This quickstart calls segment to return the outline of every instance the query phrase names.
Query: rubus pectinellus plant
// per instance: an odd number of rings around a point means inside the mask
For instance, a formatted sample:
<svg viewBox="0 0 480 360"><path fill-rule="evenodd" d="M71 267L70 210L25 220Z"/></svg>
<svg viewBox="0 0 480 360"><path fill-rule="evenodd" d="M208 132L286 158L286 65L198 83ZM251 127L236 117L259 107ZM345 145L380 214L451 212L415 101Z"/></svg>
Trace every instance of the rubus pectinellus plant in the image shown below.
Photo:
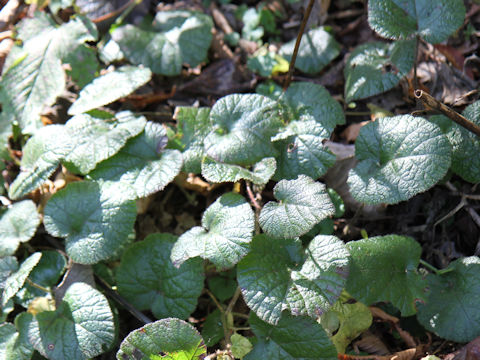
<svg viewBox="0 0 480 360"><path fill-rule="evenodd" d="M480 258L460 258L439 271L421 259L421 247L414 238L391 234L346 243L333 235L332 218L344 216L344 203L338 194L318 180L336 163L336 157L324 144L338 125L346 123L342 107L321 85L297 81L277 95L231 94L218 99L212 107L176 107L174 126L167 127L128 110L114 112L105 106L132 93L155 75L173 76L180 74L183 63L194 67L206 60L213 23L208 15L187 11L159 12L151 24L117 26L106 41L100 38L92 21L79 14L60 26L44 11L20 22L17 28L19 42L9 54L2 75L0 92L2 159L10 161L9 143L23 143L20 171L1 200L5 204L0 220L0 277L1 299L0 352L8 359L31 359L35 351L49 359L89 359L118 347L117 359L319 359L332 360L345 351L353 339L371 326L372 318L368 305L389 301L404 317L414 316L426 329L449 341L466 342L480 335ZM427 119L406 114L379 119L363 127L355 143L356 166L350 171L347 181L353 198L365 204L396 204L431 188L450 170L470 182L480 182L480 159L469 154L478 154L479 138L442 116ZM369 0L369 24L380 35L396 42L363 44L351 54L345 69L347 102L391 89L414 66L415 42L420 38L433 44L444 40L462 25L465 11L461 0ZM200 175L210 183L233 183L206 208L200 223L178 236L168 233L151 233L144 240L136 239L134 228L137 215L136 201L161 191L181 173ZM311 42L300 44L300 63L304 71L317 71L339 54L340 46L325 29L314 29L305 35ZM66 88L66 75L82 90L67 112L72 116L66 123L44 126L40 116L45 106L51 106ZM118 300L146 325L119 339L118 324L122 322L113 300ZM202 333L185 320L195 311L200 294L208 294L216 308L202 321ZM480 101L465 109L463 116L480 125ZM273 185L273 198L262 205L260 195L268 184ZM129 63L97 76L99 68L113 62ZM249 311L240 314L233 309L241 296ZM40 246L27 243L36 233L46 241ZM281 48L281 54L290 59L293 43ZM24 199L38 189L47 197ZM104 286L104 292L97 290L93 276ZM64 244L64 251L52 247L45 244ZM142 311L152 314L158 321L151 321ZM221 349L213 355L206 347ZM319 58L308 58L314 50Z"/></svg>

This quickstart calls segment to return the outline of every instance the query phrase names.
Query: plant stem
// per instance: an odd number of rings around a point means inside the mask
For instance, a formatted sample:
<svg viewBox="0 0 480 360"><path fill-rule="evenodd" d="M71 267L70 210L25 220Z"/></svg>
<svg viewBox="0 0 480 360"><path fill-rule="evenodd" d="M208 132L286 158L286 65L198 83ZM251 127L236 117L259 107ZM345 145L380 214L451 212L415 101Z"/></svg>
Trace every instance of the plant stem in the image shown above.
<svg viewBox="0 0 480 360"><path fill-rule="evenodd" d="M207 293L214 302L217 307L222 314L226 313L223 307L210 290L205 288L206 293Z"/></svg>
<svg viewBox="0 0 480 360"><path fill-rule="evenodd" d="M291 60L290 59L289 69L283 88L284 91L289 87L293 73L297 55L301 40L312 9L315 2L315 0L310 0L305 12L304 17L300 26L299 33L298 33L294 49Z"/></svg>
<svg viewBox="0 0 480 360"><path fill-rule="evenodd" d="M442 113L448 117L453 121L476 135L480 137L480 127L471 121L439 101L437 100L427 93L418 89L414 91L415 97L431 108Z"/></svg>
<svg viewBox="0 0 480 360"><path fill-rule="evenodd" d="M238 286L226 310L226 312L227 314L232 312L233 308L237 301L241 293L241 291L239 287Z"/></svg>
<svg viewBox="0 0 480 360"><path fill-rule="evenodd" d="M51 290L40 285L35 283L28 278L27 277L26 282L33 287L38 289L44 292L51 294Z"/></svg>
<svg viewBox="0 0 480 360"><path fill-rule="evenodd" d="M433 272L437 275L442 275L449 272L453 271L454 269L452 268L438 269L424 260L422 259L419 260L420 264L424 266L426 268Z"/></svg>

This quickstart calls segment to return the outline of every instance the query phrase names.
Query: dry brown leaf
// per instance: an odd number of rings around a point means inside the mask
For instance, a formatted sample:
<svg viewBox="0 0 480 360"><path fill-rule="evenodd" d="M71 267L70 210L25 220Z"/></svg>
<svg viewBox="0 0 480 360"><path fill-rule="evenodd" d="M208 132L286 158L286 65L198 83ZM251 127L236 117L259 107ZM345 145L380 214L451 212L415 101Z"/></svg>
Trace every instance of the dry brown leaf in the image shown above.
<svg viewBox="0 0 480 360"><path fill-rule="evenodd" d="M379 337L368 331L367 331L362 334L360 339L354 342L354 346L368 353L376 355L380 355L384 356L390 353L390 351L387 346Z"/></svg>
<svg viewBox="0 0 480 360"><path fill-rule="evenodd" d="M371 312L373 317L378 318L382 320L391 322L396 323L400 322L399 321L399 319L385 312L381 309L377 307L371 306L369 308Z"/></svg>
<svg viewBox="0 0 480 360"><path fill-rule="evenodd" d="M188 190L194 191L204 196L206 196L215 186L214 184L210 184L201 179L200 177L193 174L189 174L182 172L174 179L175 184Z"/></svg>
<svg viewBox="0 0 480 360"><path fill-rule="evenodd" d="M363 121L359 123L354 123L346 127L339 136L346 141L346 142L351 143L355 141L358 136L360 131L362 127L371 122L370 120L366 121Z"/></svg>

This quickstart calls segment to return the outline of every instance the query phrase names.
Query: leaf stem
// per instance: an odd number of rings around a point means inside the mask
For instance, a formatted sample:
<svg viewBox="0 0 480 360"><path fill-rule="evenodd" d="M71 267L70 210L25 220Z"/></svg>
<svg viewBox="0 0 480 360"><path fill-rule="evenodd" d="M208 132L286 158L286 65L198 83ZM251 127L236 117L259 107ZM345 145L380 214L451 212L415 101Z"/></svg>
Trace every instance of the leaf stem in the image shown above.
<svg viewBox="0 0 480 360"><path fill-rule="evenodd" d="M469 131L480 137L480 127L471 121L436 99L429 94L422 90L416 89L414 93L416 98L422 101L426 105L431 108L437 111L442 113L459 125L463 127Z"/></svg>
<svg viewBox="0 0 480 360"><path fill-rule="evenodd" d="M34 282L28 278L26 278L27 283L33 287L38 289L42 291L47 293L52 294L51 290L40 285Z"/></svg>
<svg viewBox="0 0 480 360"><path fill-rule="evenodd" d="M305 12L297 37L294 49L291 60L290 59L289 69L283 88L284 92L288 88L291 82L292 77L298 52L301 39L305 30L306 25L310 16L315 0L310 0Z"/></svg>
<svg viewBox="0 0 480 360"><path fill-rule="evenodd" d="M450 272L454 270L455 269L451 268L438 269L429 263L422 259L419 260L420 264L424 266L426 268L433 272L437 275L442 275L446 273Z"/></svg>
<svg viewBox="0 0 480 360"><path fill-rule="evenodd" d="M212 292L209 289L205 288L205 292L208 294L215 304L221 313L224 314L225 312L225 310L218 300L216 298Z"/></svg>
<svg viewBox="0 0 480 360"><path fill-rule="evenodd" d="M241 291L239 287L238 286L232 298L229 303L227 308L226 311L227 314L232 312L233 308L237 301L241 293Z"/></svg>

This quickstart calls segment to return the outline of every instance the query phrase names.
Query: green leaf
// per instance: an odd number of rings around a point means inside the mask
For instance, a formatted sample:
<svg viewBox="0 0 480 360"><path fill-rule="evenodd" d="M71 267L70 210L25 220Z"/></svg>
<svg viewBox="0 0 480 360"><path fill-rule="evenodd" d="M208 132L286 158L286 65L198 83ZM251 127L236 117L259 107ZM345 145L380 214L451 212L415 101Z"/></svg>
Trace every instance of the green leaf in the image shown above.
<svg viewBox="0 0 480 360"><path fill-rule="evenodd" d="M259 218L259 222L263 230L271 236L279 238L289 238L301 236L309 231L316 224L325 218L335 213L335 209L327 192L324 185L315 181L305 175L300 175L296 180L281 180L274 188L274 196L279 202L269 201L262 209Z"/></svg>
<svg viewBox="0 0 480 360"><path fill-rule="evenodd" d="M203 339L205 339L205 345L208 347L214 346L216 344L222 339L224 338L224 334L221 316L220 310L216 309L211 313L207 316L203 326L201 334Z"/></svg>
<svg viewBox="0 0 480 360"><path fill-rule="evenodd" d="M114 342L115 334L113 315L107 300L104 295L86 283L74 283L68 289L59 307L54 311L44 311L31 318L28 327L28 338L33 347L42 355L52 360L61 360L65 359L82 360L95 357L107 351Z"/></svg>
<svg viewBox="0 0 480 360"><path fill-rule="evenodd" d="M64 58L64 62L70 64L71 70L67 70L67 72L71 77L74 82L81 88L85 87L89 83L94 80L99 69L99 62L97 58L97 52L95 48L85 45L81 45L73 52L69 54ZM111 89L107 89L110 91Z"/></svg>
<svg viewBox="0 0 480 360"><path fill-rule="evenodd" d="M5 287L6 281L10 276L13 273L18 270L19 265L18 264L16 257L12 256L6 256L4 257L0 257L0 290L3 290Z"/></svg>
<svg viewBox="0 0 480 360"><path fill-rule="evenodd" d="M207 279L208 287L217 299L221 302L223 302L228 299L232 298L237 288L236 275L236 270L231 271L219 273Z"/></svg>
<svg viewBox="0 0 480 360"><path fill-rule="evenodd" d="M416 40L408 40L404 41L398 41L391 43L376 42L368 43L358 46L350 55L347 61L344 69L345 81L345 101L350 102L354 100L366 98L375 95L383 93L395 87L400 81L405 76L409 73L414 64Z"/></svg>
<svg viewBox="0 0 480 360"><path fill-rule="evenodd" d="M480 295L480 258L471 256L453 261L442 275L429 275L427 279L430 291L424 304L419 304L417 319L428 330L447 340L464 343L472 340L480 335L480 329L478 325L480 322L480 311L477 300Z"/></svg>
<svg viewBox="0 0 480 360"><path fill-rule="evenodd" d="M345 353L347 347L351 342L354 339L370 327L372 323L372 315L370 309L361 302L351 302L352 298L347 294L344 291L339 299L328 312L322 315L321 319L321 323L324 328L330 334L335 334L330 336L331 340L339 353Z"/></svg>
<svg viewBox="0 0 480 360"><path fill-rule="evenodd" d="M195 173L199 174L201 171L201 163L204 156L204 139L213 129L213 124L210 115L210 108L182 107L177 107L175 110L175 117L177 121L177 125L178 133L181 137L180 141L183 146L183 160L184 158L183 170L188 173Z"/></svg>
<svg viewBox="0 0 480 360"><path fill-rule="evenodd" d="M60 190L52 196L45 207L44 214L44 227L53 236L66 238L66 252L75 262L83 264L92 264L108 258L114 254L116 248L128 241L128 237L132 230L136 217L136 206L132 189L126 185L112 182L102 183L84 181L71 183L64 189Z"/></svg>
<svg viewBox="0 0 480 360"><path fill-rule="evenodd" d="M155 73L165 75L179 75L184 63L194 68L206 59L208 49L212 38L211 31L213 23L210 17L199 12L183 11L172 11L170 12L158 12L152 25L147 31L131 25L127 25L116 29L112 34L112 38L120 47L126 58L134 64L142 64L148 67Z"/></svg>
<svg viewBox="0 0 480 360"><path fill-rule="evenodd" d="M26 280L33 269L37 265L41 258L42 254L37 252L30 256L22 263L20 267L16 272L11 274L5 281L2 297L1 307L3 307L7 304L8 300L12 298L23 286Z"/></svg>
<svg viewBox="0 0 480 360"><path fill-rule="evenodd" d="M279 109L276 102L264 96L256 94L232 94L219 99L212 108L210 116L215 125L215 129L204 140L206 154L217 161L231 164L244 165L252 165L266 157L274 156L276 151L270 139L275 134L282 123L279 113Z"/></svg>
<svg viewBox="0 0 480 360"><path fill-rule="evenodd" d="M149 234L145 240L135 243L126 250L122 257L121 263L116 274L118 290L129 302L140 310L151 309L156 318L164 318L170 316L181 318L186 318L192 313L196 306L198 298L202 292L204 279L202 261L198 259L193 259L184 263L180 268L175 267L170 260L170 253L177 237L172 234Z"/></svg>
<svg viewBox="0 0 480 360"><path fill-rule="evenodd" d="M27 360L31 359L33 353L33 349L28 342L28 340L23 334L19 333L14 325L10 323L2 323L0 326L0 357L3 359Z"/></svg>
<svg viewBox="0 0 480 360"><path fill-rule="evenodd" d="M310 83L292 83L280 100L284 115L289 121L288 125L283 129L272 139L279 154L277 158L278 164L275 179L295 179L298 175L303 174L316 179L324 174L335 162L335 156L323 146L323 141L330 138L332 132L336 125L345 123L343 111L339 103L335 101L324 87Z"/></svg>
<svg viewBox="0 0 480 360"><path fill-rule="evenodd" d="M184 233L178 240L174 246L171 253L171 259L176 266L179 266L188 259L199 256L212 262L219 269L226 269L232 267L243 257L247 254L254 229L254 214L250 206L241 195L233 193L228 193L223 195L207 208L202 218L202 227L197 226Z"/></svg>
<svg viewBox="0 0 480 360"><path fill-rule="evenodd" d="M130 94L150 80L152 75L151 69L133 66L124 66L113 71L98 77L80 91L78 99L74 103L68 110L68 114L73 115L77 115L113 102Z"/></svg>
<svg viewBox="0 0 480 360"><path fill-rule="evenodd" d="M117 360L131 360L152 359L159 354L163 353L168 356L167 359L184 359L199 360L205 357L207 350L202 338L196 329L192 326L184 321L173 318L166 318L146 325L132 332L123 340L117 353Z"/></svg>
<svg viewBox="0 0 480 360"><path fill-rule="evenodd" d="M451 147L446 137L437 126L421 118L408 115L403 115L392 117L386 117L368 124L361 129L355 145L356 158L360 161L355 168L351 170L347 181L351 193L356 200L369 204L387 203L392 204L408 199L419 193L427 190L437 183L446 173L450 165Z"/></svg>
<svg viewBox="0 0 480 360"><path fill-rule="evenodd" d="M272 324L278 324L282 311L287 309L294 315L306 315L316 318L329 309L337 300L345 284L348 266L348 253L343 242L333 236L316 236L310 243L306 250L302 249L300 239L275 239L262 234L254 237L249 254L237 266L237 279L246 303L261 319Z"/></svg>
<svg viewBox="0 0 480 360"><path fill-rule="evenodd" d="M208 157L205 157L202 163L202 175L206 180L214 183L231 182L236 182L242 179L253 182L254 184L261 185L265 185L271 178L275 172L276 166L275 158L266 158L255 164L251 171L241 166L218 162Z"/></svg>
<svg viewBox="0 0 480 360"><path fill-rule="evenodd" d="M177 150L164 149L168 141L165 128L160 124L151 122L147 122L144 132L131 140L114 156L104 161L97 166L94 171L88 175L94 179L99 179L108 180L125 183L132 187L136 193L136 198L145 197L163 189L167 184L171 182L180 171L182 166L182 154Z"/></svg>
<svg viewBox="0 0 480 360"><path fill-rule="evenodd" d="M20 173L11 185L9 189L9 197L12 199L19 199L40 186L50 177L59 165L60 161L69 153L73 150L73 146L69 140L69 136L63 125L50 125L42 128L37 131L33 137L29 139L23 148L23 155L21 161Z"/></svg>
<svg viewBox="0 0 480 360"><path fill-rule="evenodd" d="M425 298L425 290L426 284L417 270L421 252L421 247L415 240L409 237L394 235L387 235L346 243L351 255L349 276L347 282L346 290L356 299L368 305L383 301L389 301L400 310L403 316L410 316L416 313L416 301Z"/></svg>
<svg viewBox="0 0 480 360"><path fill-rule="evenodd" d="M250 341L245 337L237 333L236 333L231 336L232 347L231 345L231 348L232 354L235 358L242 359L251 351L253 347Z"/></svg>
<svg viewBox="0 0 480 360"><path fill-rule="evenodd" d="M18 37L23 41L23 54L27 53L25 58L4 71L0 93L0 99L4 113L8 115L10 122L18 124L24 133L33 133L43 126L39 116L46 106L52 105L65 88L65 72L62 66L62 59L66 57L86 41L96 41L97 33L95 27L87 18L80 16L75 17L67 23L57 27L52 19L45 12L36 12L34 19L26 19L19 24ZM19 53L13 52L11 56L15 56Z"/></svg>
<svg viewBox="0 0 480 360"><path fill-rule="evenodd" d="M56 251L51 250L47 251L43 251L41 259L29 275L28 278L35 284L43 287L52 289L56 285L57 285L67 265L67 262L64 256ZM26 308L35 297L50 297L50 293L45 292L27 282L22 289L17 292L15 300Z"/></svg>
<svg viewBox="0 0 480 360"><path fill-rule="evenodd" d="M29 241L33 236L40 222L40 218L35 205L32 200L25 200L14 204L4 212L0 218L0 257L14 254L20 243Z"/></svg>
<svg viewBox="0 0 480 360"><path fill-rule="evenodd" d="M147 120L142 116L137 117L128 111L116 113L115 118L109 119L105 119L97 118L87 114L81 114L74 117L69 120L65 127L68 132L73 149L65 158L66 162L73 165L81 174L86 174L95 168L98 163L114 155L124 146L128 139L133 137L141 133L145 126Z"/></svg>
<svg viewBox="0 0 480 360"><path fill-rule="evenodd" d="M284 313L278 324L273 326L260 320L255 314L251 313L250 318L250 324L253 331L259 340L252 350L245 358L247 360L255 360L259 359L268 360L337 360L337 352L321 325L314 320L307 317L297 317Z"/></svg>
<svg viewBox="0 0 480 360"><path fill-rule="evenodd" d="M370 0L368 3L368 21L371 27L380 35L387 38L396 40L411 38L417 35L421 37L426 41L432 43L439 43L445 40L463 24L465 13L465 8L462 0L410 0L406 1L388 0Z"/></svg>
<svg viewBox="0 0 480 360"><path fill-rule="evenodd" d="M440 127L447 137L452 147L452 154L451 169L465 180L474 183L480 182L480 157L471 155L480 153L480 142L478 136L458 125L448 118L442 115L436 115L429 119ZM464 111L463 115L474 123L480 126L480 100L468 106Z"/></svg>
<svg viewBox="0 0 480 360"><path fill-rule="evenodd" d="M297 58L295 63L295 67L303 72L311 74L318 73L335 58L340 54L340 44L322 27L313 29L304 34L302 38L298 52ZM279 52L287 61L291 61L296 39L292 39L290 42L286 43L281 47Z"/></svg>

